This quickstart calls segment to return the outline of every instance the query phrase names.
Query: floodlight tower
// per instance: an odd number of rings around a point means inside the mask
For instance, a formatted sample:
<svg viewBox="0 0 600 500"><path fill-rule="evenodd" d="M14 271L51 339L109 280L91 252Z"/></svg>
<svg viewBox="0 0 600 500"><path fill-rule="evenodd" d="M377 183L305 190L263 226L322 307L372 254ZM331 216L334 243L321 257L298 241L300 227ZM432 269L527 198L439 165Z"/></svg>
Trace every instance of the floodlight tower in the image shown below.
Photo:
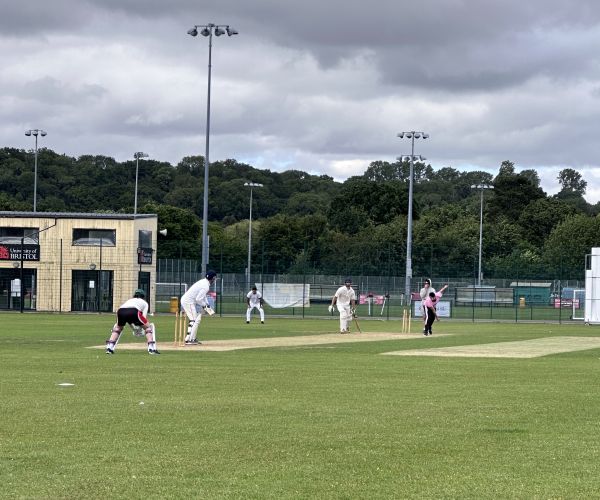
<svg viewBox="0 0 600 500"><path fill-rule="evenodd" d="M253 191L253 188L263 187L263 184L250 182L247 182L243 184L246 187L250 187L250 198L249 221L248 244L247 276L247 283L248 287L250 286L251 272L251 251L252 229L252 205L253 199L252 195Z"/></svg>
<svg viewBox="0 0 600 500"><path fill-rule="evenodd" d="M478 274L477 285L481 287L482 271L482 247L483 213L483 194L484 190L489 189L493 191L494 187L490 185L481 183L476 185L470 185L471 189L481 189L480 214L479 240L479 259Z"/></svg>
<svg viewBox="0 0 600 500"><path fill-rule="evenodd" d="M38 135L43 137L47 135L46 131L39 129L30 129L25 132L25 136L35 136L34 170L34 185L33 208L33 212L37 212L37 176L38 154Z"/></svg>
<svg viewBox="0 0 600 500"><path fill-rule="evenodd" d="M401 139L406 138L411 140L411 155L407 158L410 159L409 184L408 217L407 228L406 272L405 281L405 299L410 305L411 291L412 269L412 236L413 214L413 193L414 171L414 160L426 160L420 156L415 157L414 152L414 140L420 138L427 139L430 135L421 131L409 131L396 134ZM402 157L403 161L408 157Z"/></svg>
<svg viewBox="0 0 600 500"><path fill-rule="evenodd" d="M134 204L134 215L137 215L137 209L138 189L138 179L139 163L139 159L141 158L145 158L149 157L149 155L143 152L137 152L133 154L136 161L135 187Z"/></svg>
<svg viewBox="0 0 600 500"><path fill-rule="evenodd" d="M205 157L204 180L203 203L202 253L202 260L201 264L203 277L206 273L208 260L208 235L207 231L208 223L208 185L209 163L210 122L211 86L212 54L212 42L213 34L218 37L226 33L229 36L237 35L238 31L232 28L228 25L217 25L213 23L209 23L205 25L196 25L187 31L190 36L196 37L199 33L203 36L209 38L208 67L208 83L207 102L206 125ZM201 28L200 33L197 28Z"/></svg>

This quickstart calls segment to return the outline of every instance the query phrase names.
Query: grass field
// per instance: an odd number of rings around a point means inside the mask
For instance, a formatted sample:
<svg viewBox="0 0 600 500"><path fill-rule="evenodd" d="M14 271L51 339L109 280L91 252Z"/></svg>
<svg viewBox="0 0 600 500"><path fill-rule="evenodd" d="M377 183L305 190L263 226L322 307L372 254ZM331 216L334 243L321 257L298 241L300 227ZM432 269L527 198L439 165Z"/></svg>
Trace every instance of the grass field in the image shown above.
<svg viewBox="0 0 600 500"><path fill-rule="evenodd" d="M145 351L118 349L114 357L90 346L103 344L113 323L113 315L0 314L0 378L2 413L0 430L0 497L7 498L558 498L597 498L600 490L600 402L600 348L527 359L381 356L388 351L507 342L557 336L600 336L600 329L581 325L437 322L431 339L418 336L403 340L216 352L166 351L160 356L148 356ZM337 331L337 319L272 319L247 326L242 318L209 318L201 324L201 339L246 339L254 337L305 335ZM156 316L159 343L172 342L174 317ZM363 332L399 331L399 322L361 321ZM122 342L138 342L127 329Z"/></svg>

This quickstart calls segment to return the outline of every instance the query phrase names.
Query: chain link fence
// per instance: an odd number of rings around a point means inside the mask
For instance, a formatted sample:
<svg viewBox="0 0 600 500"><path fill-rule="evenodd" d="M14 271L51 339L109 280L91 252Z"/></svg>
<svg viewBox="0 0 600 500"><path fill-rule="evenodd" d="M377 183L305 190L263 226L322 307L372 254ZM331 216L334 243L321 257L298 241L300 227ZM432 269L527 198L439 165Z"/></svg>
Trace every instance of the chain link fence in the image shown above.
<svg viewBox="0 0 600 500"><path fill-rule="evenodd" d="M405 263L402 244L385 248L345 245L321 246L309 241L295 243L294 248L287 239L277 242L260 242L253 250L251 273L247 272L247 249L243 238L237 238L238 247L222 245L211 249L209 268L217 270L219 278L213 292L217 314L245 316L246 295L254 283L262 290L266 284L300 285L302 295L299 306L275 308L269 305L270 298L265 295L267 316L322 317L330 315L327 308L333 294L347 276L352 278L359 301L358 312L361 317L386 320L402 318L405 310L410 306L413 315L418 314L418 293L426 277L432 278L434 288L449 284L444 300L448 305L448 317L473 320L548 321L575 321L583 319L585 254L581 256L581 269L570 269L557 264L536 262L530 266L521 265L503 268L496 264L483 267L485 276L479 287L477 259L469 255L450 255L444 247L415 247L410 298L405 295ZM7 260L0 263L0 309L13 310L112 312L139 287L152 291L151 311L167 313L177 309L179 297L194 283L202 278L200 260L156 257L161 254L160 240L157 253L146 255L140 264L139 241L119 241L118 247L102 240L88 245L77 245L61 240L51 240L48 233L39 262ZM172 253L186 253L194 243L171 241ZM514 261L522 264L527 259L517 254Z"/></svg>
<svg viewBox="0 0 600 500"><path fill-rule="evenodd" d="M480 286L475 284L473 278L432 275L433 286L438 289L448 283L449 288L444 295L443 302L447 303L448 317L452 319L463 319L475 321L576 321L583 318L584 297L583 280L547 280L507 278L485 279ZM301 285L307 300L297 307L272 308L269 304L270 298L265 295L265 312L267 316L296 317L322 317L330 315L327 308L337 288L343 284L346 274L327 275L314 273L310 274L258 273L228 273L213 267L219 273L214 295L215 309L219 315L238 315L244 319L246 311L246 295L254 283L260 292L268 284L280 284ZM405 297L405 277L401 275L351 275L358 300L358 314L362 317L385 320L400 320L409 306L414 317L420 313L420 298L419 293L426 276L412 278L411 284L411 297ZM157 263L157 311L168 312L177 307L177 300L193 283L202 278L200 261L171 259L159 259Z"/></svg>

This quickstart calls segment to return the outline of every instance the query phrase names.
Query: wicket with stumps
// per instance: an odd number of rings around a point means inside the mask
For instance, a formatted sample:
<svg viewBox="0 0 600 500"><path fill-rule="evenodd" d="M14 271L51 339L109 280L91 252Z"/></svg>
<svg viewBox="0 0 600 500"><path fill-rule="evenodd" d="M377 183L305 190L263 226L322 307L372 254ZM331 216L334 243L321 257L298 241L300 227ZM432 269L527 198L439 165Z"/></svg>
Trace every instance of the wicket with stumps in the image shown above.
<svg viewBox="0 0 600 500"><path fill-rule="evenodd" d="M411 333L411 310L406 308L403 312L402 327L402 333Z"/></svg>
<svg viewBox="0 0 600 500"><path fill-rule="evenodd" d="M175 315L174 341L174 346L183 346L185 342L185 337L187 333L187 316L184 312L178 311Z"/></svg>

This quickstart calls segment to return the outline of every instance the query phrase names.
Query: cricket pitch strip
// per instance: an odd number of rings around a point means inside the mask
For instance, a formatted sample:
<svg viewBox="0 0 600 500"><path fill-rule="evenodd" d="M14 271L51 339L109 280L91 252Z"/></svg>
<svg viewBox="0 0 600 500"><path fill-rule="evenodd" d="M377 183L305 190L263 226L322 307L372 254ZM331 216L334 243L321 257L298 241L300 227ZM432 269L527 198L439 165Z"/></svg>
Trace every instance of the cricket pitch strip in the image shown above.
<svg viewBox="0 0 600 500"><path fill-rule="evenodd" d="M201 340L202 344L187 346L175 345L172 341L158 342L158 350L163 351L208 351L212 352L259 348L296 347L336 344L393 340L414 340L424 336L416 334L409 334L378 332L370 332L368 333L355 333L345 334L333 333L298 336L219 340ZM146 349L146 342L142 343L118 343L118 350L137 350ZM104 345L92 347L105 349Z"/></svg>
<svg viewBox="0 0 600 500"><path fill-rule="evenodd" d="M522 341L493 343L451 347L408 350L382 353L386 355L411 356L471 357L498 358L532 358L561 353L600 348L600 337L579 337L557 336Z"/></svg>

